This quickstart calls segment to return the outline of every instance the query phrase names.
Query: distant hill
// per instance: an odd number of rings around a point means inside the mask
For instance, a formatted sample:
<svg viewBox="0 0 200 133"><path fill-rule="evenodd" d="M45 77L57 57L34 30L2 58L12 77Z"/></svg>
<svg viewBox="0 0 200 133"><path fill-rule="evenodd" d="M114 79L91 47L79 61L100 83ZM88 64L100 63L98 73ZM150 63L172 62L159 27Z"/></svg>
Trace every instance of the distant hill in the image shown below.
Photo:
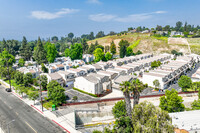
<svg viewBox="0 0 200 133"><path fill-rule="evenodd" d="M107 36L100 38L96 38L98 39L88 41L88 44L95 43L97 40L98 42L98 43L104 46L110 46L110 44L113 40L117 46L118 48L118 44L122 38L123 39L129 41L131 45L137 42L136 41L140 42L139 43L138 45L134 45L133 50L135 52L139 50L140 50L144 53L157 53L155 54L164 53L171 53L172 50L176 50L185 53L189 53L188 49L188 45L183 41L178 38L177 40L175 39L174 39L168 43L168 37L156 37L152 36L148 33L149 34L135 33L127 33L129 34L118 36L119 35ZM189 42L191 49L192 53L199 54L200 54L200 38L186 38L188 39L184 39ZM174 41L174 45L173 43ZM179 43L180 41L180 45ZM117 50L118 52L118 49Z"/></svg>

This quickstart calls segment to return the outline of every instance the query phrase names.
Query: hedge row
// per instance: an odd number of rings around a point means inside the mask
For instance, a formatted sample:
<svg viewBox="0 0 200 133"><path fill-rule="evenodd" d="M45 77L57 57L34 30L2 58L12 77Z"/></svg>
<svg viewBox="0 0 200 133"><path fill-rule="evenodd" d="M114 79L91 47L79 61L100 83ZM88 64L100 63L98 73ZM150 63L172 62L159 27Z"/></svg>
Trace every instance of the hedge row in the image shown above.
<svg viewBox="0 0 200 133"><path fill-rule="evenodd" d="M95 97L97 97L97 95L86 92L82 90L78 89L74 87L73 88L73 89L85 94Z"/></svg>

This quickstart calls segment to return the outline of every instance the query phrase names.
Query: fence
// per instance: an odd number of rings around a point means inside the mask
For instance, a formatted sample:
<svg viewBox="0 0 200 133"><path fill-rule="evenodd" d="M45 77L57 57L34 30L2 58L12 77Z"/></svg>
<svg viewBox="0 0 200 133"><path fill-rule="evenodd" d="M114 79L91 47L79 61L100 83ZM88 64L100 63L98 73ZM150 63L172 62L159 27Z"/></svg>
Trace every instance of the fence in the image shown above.
<svg viewBox="0 0 200 133"><path fill-rule="evenodd" d="M62 104L62 106L78 105L85 104L99 103L104 102L117 101L125 99L123 98L125 97L121 97L117 98L114 98L104 99L92 101L78 102L70 103ZM153 95L144 95L139 97L142 98L149 98L156 97L160 97L166 94L155 94ZM198 91L193 91L189 92L180 92L178 93L179 95L184 94L189 94L198 93ZM133 97L130 98L133 99Z"/></svg>

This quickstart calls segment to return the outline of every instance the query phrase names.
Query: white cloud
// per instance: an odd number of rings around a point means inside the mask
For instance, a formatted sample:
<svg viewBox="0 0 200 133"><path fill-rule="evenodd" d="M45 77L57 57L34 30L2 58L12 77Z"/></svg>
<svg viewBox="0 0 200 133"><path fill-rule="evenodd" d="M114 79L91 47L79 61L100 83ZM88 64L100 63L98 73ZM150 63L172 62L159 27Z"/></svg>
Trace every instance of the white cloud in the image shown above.
<svg viewBox="0 0 200 133"><path fill-rule="evenodd" d="M87 3L96 4L100 4L102 3L98 0L87 0Z"/></svg>
<svg viewBox="0 0 200 133"><path fill-rule="evenodd" d="M165 11L157 11L155 12L146 13L136 14L132 14L124 17L120 17L115 15L103 14L90 15L89 18L91 20L99 22L115 21L120 22L141 22L147 20L151 18L157 14L159 14L168 13Z"/></svg>
<svg viewBox="0 0 200 133"><path fill-rule="evenodd" d="M93 21L100 22L105 22L113 20L113 19L117 17L115 15L103 14L97 14L95 15L89 15L89 19Z"/></svg>
<svg viewBox="0 0 200 133"><path fill-rule="evenodd" d="M53 12L53 13L45 11L32 11L31 13L31 17L38 19L48 19L46 20L55 19L61 17L66 14L69 14L74 13L80 11L77 9L71 9L67 8L63 8L57 12Z"/></svg>

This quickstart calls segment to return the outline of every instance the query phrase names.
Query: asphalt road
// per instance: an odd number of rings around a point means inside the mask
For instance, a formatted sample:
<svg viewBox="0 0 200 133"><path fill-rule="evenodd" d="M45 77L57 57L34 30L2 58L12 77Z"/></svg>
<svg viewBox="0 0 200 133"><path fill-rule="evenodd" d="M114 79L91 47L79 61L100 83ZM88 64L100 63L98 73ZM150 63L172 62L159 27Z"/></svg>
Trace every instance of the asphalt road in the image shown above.
<svg viewBox="0 0 200 133"><path fill-rule="evenodd" d="M0 86L0 124L3 124L3 127L5 131L5 133L7 133L7 126L6 126L10 121L15 120L9 124L10 133L62 133L65 131L48 119L44 117L29 106L22 101L16 97L11 93L6 92L4 87Z"/></svg>

